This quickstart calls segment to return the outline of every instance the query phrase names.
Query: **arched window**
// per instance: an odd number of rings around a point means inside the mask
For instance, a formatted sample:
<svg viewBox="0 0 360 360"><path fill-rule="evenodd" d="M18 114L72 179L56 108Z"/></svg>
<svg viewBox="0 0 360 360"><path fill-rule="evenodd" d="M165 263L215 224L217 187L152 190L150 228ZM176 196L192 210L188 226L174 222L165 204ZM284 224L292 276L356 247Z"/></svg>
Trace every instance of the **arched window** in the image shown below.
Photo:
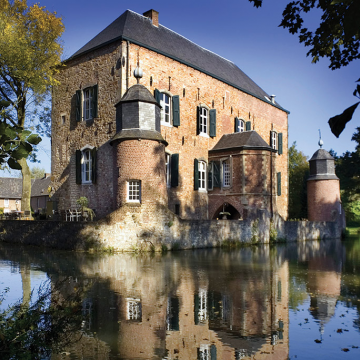
<svg viewBox="0 0 360 360"><path fill-rule="evenodd" d="M96 148L89 145L87 145L80 150L76 150L76 184L91 184L96 182L96 161L97 153Z"/></svg>

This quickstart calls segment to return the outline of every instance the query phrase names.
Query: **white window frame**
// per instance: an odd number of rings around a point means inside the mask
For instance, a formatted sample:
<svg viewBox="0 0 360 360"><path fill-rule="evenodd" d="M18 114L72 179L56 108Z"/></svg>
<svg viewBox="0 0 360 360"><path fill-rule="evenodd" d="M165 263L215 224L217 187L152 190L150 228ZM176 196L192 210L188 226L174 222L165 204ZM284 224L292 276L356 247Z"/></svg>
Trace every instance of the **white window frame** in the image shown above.
<svg viewBox="0 0 360 360"><path fill-rule="evenodd" d="M231 185L231 168L230 159L227 160L223 161L222 162L222 187L230 187Z"/></svg>
<svg viewBox="0 0 360 360"><path fill-rule="evenodd" d="M243 119L239 119L238 132L245 132L245 121Z"/></svg>
<svg viewBox="0 0 360 360"><path fill-rule="evenodd" d="M199 123L199 135L208 136L209 126L209 110L208 108L204 106L200 106Z"/></svg>
<svg viewBox="0 0 360 360"><path fill-rule="evenodd" d="M165 154L165 158L166 176L166 181L167 187L170 187L171 185L171 154L166 152Z"/></svg>
<svg viewBox="0 0 360 360"><path fill-rule="evenodd" d="M10 203L9 200L10 199L4 199L4 208L9 208Z"/></svg>
<svg viewBox="0 0 360 360"><path fill-rule="evenodd" d="M82 184L88 184L92 183L92 160L93 162L91 150L90 148L86 148L81 150L81 172Z"/></svg>
<svg viewBox="0 0 360 360"><path fill-rule="evenodd" d="M132 298L128 298L126 299L127 305L127 320L141 320L142 313L141 312L141 300L139 299Z"/></svg>
<svg viewBox="0 0 360 360"><path fill-rule="evenodd" d="M207 310L207 290L205 289L201 289L200 287L198 295L199 297L199 307L198 314L199 322L204 322L206 321L208 317Z"/></svg>
<svg viewBox="0 0 360 360"><path fill-rule="evenodd" d="M139 180L128 180L127 183L127 201L129 202L136 203L140 203L141 201L141 181Z"/></svg>
<svg viewBox="0 0 360 360"><path fill-rule="evenodd" d="M164 92L160 92L161 118L161 124L167 126L172 126L172 96L170 93L163 91Z"/></svg>
<svg viewBox="0 0 360 360"><path fill-rule="evenodd" d="M211 358L210 349L210 345L208 344L200 344L199 353L199 360L210 360Z"/></svg>
<svg viewBox="0 0 360 360"><path fill-rule="evenodd" d="M207 189L207 163L204 161L200 161L202 160L198 161L198 173L199 183L198 190L201 191L206 191Z"/></svg>
<svg viewBox="0 0 360 360"><path fill-rule="evenodd" d="M277 132L275 131L271 131L272 144L272 148L275 150L277 150L278 146L277 136Z"/></svg>
<svg viewBox="0 0 360 360"><path fill-rule="evenodd" d="M83 120L85 121L93 119L93 87L88 87L83 90Z"/></svg>

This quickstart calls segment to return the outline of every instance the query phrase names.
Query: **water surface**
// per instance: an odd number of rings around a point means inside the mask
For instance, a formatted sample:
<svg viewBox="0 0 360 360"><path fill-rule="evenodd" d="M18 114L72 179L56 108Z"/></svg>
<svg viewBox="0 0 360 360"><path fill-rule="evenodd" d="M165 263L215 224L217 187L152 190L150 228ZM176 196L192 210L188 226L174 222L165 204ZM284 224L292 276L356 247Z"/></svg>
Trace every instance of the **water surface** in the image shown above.
<svg viewBox="0 0 360 360"><path fill-rule="evenodd" d="M53 354L51 359L87 359L91 360L120 359L294 359L360 359L360 240L355 239L344 242L320 241L272 247L266 246L225 251L220 249L173 252L162 255L106 254L102 255L53 251L36 248L23 248L0 244L0 290L10 288L2 308L17 300L30 301L30 291L48 279L52 283L65 279L66 287L60 290L68 293L75 289L84 289L85 298L82 302L82 325L76 332L82 335L80 341L65 350L64 354Z"/></svg>

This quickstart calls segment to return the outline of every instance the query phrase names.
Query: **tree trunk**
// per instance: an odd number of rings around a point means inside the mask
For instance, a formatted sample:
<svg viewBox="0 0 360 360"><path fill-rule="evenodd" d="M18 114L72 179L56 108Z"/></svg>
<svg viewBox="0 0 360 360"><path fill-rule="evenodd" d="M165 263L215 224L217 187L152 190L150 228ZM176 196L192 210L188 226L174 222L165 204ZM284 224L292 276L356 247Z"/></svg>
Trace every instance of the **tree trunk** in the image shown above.
<svg viewBox="0 0 360 360"><path fill-rule="evenodd" d="M23 211L31 211L30 201L31 195L31 174L30 169L27 163L26 158L25 158L18 160L18 161L22 168L21 173L22 171L22 184L23 188L22 190L21 209Z"/></svg>

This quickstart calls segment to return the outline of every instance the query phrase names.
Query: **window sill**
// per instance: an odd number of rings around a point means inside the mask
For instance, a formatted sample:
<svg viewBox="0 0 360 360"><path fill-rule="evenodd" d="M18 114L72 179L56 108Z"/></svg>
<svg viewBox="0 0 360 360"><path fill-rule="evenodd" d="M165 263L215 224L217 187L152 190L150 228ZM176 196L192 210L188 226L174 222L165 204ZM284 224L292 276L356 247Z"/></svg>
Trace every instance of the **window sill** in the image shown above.
<svg viewBox="0 0 360 360"><path fill-rule="evenodd" d="M205 189L198 189L198 192L205 193L207 193L207 190Z"/></svg>
<svg viewBox="0 0 360 360"><path fill-rule="evenodd" d="M206 137L204 138L209 138L209 135L206 133L199 133L199 136Z"/></svg>
<svg viewBox="0 0 360 360"><path fill-rule="evenodd" d="M172 124L164 122L160 122L160 125L163 126L169 127L171 128L174 126Z"/></svg>
<svg viewBox="0 0 360 360"><path fill-rule="evenodd" d="M141 204L139 201L131 201L127 200L126 205L131 206L137 207L142 205Z"/></svg>

